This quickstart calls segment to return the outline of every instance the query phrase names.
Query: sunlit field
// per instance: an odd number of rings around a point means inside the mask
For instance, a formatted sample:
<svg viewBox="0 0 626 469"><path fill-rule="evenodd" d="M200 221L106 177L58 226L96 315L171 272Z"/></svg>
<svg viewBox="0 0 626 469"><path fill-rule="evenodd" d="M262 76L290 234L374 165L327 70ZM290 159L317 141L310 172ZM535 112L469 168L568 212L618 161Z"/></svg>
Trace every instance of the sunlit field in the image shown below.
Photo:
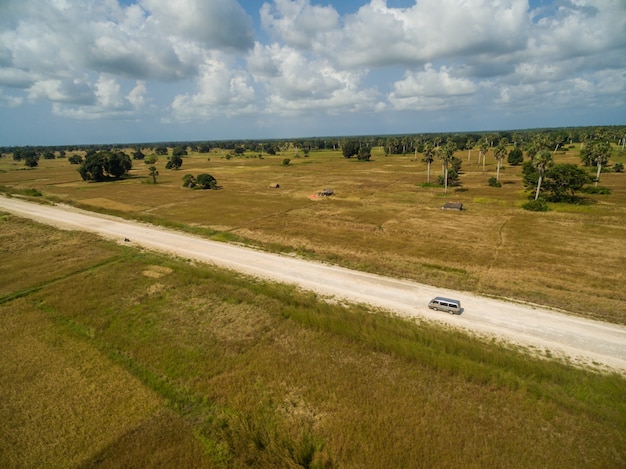
<svg viewBox="0 0 626 469"><path fill-rule="evenodd" d="M206 266L148 253L90 235L63 231L4 214L0 218L0 371L0 466L5 467L207 467L211 468L266 467L407 467L622 467L626 459L626 383L623 377L584 370L493 341L485 342L420 321L412 322L363 307L321 303L315 295ZM195 201L227 192L191 193ZM115 186L134 188L141 185L131 181ZM176 194L179 188L155 187Z"/></svg>
<svg viewBox="0 0 626 469"><path fill-rule="evenodd" d="M626 324L626 291L618 286L626 282L626 207L626 174L611 172L601 174L600 185L611 189L611 195L583 195L579 204L550 204L550 212L531 212L521 209L530 192L524 190L520 168L504 163L499 177L503 187L489 187L488 180L496 174L496 162L490 151L484 168L477 164L478 149L472 151L469 164L467 150L455 153L463 162L460 187L451 187L446 195L442 186L427 183L427 170L421 154L385 156L380 148L375 148L370 162L343 158L339 151L311 151L307 157L292 150L271 156L254 153L230 157L226 151L214 150L209 154L189 154L178 171L165 169L167 157L159 156L157 185L150 182L147 163L135 160L128 180L92 184L81 180L76 168L65 159L41 160L38 168L30 170L6 157L0 160L0 185L7 191L38 189L48 199L198 232L220 240L236 241L386 275L407 278L433 285L542 304L575 314ZM181 186L184 174L211 173L217 180L221 190L194 191ZM578 144L555 154L556 163L580 163ZM462 202L465 210L461 212L440 209L446 201ZM437 159L431 167L431 183L442 173ZM313 195L326 188L334 189L331 197L312 199ZM616 150L610 163L625 162L626 157Z"/></svg>

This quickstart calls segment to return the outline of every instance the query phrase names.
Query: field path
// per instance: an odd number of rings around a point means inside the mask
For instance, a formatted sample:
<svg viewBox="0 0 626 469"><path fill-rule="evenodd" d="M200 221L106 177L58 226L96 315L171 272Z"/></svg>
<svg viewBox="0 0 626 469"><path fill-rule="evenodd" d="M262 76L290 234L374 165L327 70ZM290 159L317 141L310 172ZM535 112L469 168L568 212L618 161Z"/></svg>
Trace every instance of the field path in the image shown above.
<svg viewBox="0 0 626 469"><path fill-rule="evenodd" d="M122 242L126 237L134 245L224 267L254 276L296 285L323 295L358 303L364 303L410 317L417 317L464 329L482 336L499 338L541 353L548 351L554 356L566 357L573 362L626 373L626 327L577 317L531 305L486 298L463 292L450 291L422 284L355 271L339 267L208 240L187 234L127 220L80 210L71 207L39 205L14 198L0 197L0 209L20 216L68 230L88 231ZM454 316L429 310L426 305L433 296L447 296L461 300L464 311L462 315Z"/></svg>

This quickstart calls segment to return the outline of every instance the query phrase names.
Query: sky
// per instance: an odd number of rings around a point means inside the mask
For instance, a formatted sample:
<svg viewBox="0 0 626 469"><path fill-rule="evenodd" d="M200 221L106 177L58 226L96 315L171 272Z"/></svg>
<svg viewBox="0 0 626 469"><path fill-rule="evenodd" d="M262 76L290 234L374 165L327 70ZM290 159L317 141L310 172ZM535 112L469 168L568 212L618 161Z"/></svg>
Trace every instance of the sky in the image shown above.
<svg viewBox="0 0 626 469"><path fill-rule="evenodd" d="M0 146L25 145L54 145L243 139L271 139L331 136L508 130L534 128L626 124L626 0L147 0L0 0Z"/></svg>

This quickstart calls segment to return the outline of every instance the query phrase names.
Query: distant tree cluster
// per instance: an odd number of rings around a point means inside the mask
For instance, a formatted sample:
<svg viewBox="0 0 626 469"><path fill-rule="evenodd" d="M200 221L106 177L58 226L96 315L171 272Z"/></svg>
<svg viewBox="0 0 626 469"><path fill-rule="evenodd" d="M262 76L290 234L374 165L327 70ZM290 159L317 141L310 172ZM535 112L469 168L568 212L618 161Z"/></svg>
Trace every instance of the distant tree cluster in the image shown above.
<svg viewBox="0 0 626 469"><path fill-rule="evenodd" d="M114 180L119 179L126 175L132 167L132 162L129 156L121 151L89 151L86 155L78 170L83 180L100 182L108 180Z"/></svg>
<svg viewBox="0 0 626 469"><path fill-rule="evenodd" d="M195 177L190 174L186 174L183 178L183 187L195 189L217 189L218 187L216 179L210 174L203 173Z"/></svg>

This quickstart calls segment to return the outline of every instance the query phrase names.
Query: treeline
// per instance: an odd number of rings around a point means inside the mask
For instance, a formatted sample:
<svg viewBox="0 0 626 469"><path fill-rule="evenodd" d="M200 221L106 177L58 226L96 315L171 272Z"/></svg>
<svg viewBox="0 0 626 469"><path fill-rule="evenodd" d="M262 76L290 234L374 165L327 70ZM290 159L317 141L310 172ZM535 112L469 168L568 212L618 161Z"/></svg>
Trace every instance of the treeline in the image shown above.
<svg viewBox="0 0 626 469"><path fill-rule="evenodd" d="M348 142L357 142L360 148L379 148L384 150L385 154L404 154L422 152L426 142L436 146L443 142L453 141L458 149L467 149L468 145L481 141L488 141L493 147L504 138L516 147L523 147L534 141L540 134L553 148L590 141L601 140L620 145L626 144L626 126L597 126L593 127L575 127L478 132L432 133L421 133L398 135L377 135L321 137L282 139L239 139L183 142L179 141L92 145L42 146L10 146L0 147L0 155L14 154L24 160L28 156L32 158L46 158L65 157L66 153L79 151L90 152L102 151L115 152L130 148L134 149L133 159L142 159L143 154L167 155L171 148L179 153L186 152L207 153L216 148L236 153L255 152L261 154L275 154L280 151L290 151L340 150Z"/></svg>

